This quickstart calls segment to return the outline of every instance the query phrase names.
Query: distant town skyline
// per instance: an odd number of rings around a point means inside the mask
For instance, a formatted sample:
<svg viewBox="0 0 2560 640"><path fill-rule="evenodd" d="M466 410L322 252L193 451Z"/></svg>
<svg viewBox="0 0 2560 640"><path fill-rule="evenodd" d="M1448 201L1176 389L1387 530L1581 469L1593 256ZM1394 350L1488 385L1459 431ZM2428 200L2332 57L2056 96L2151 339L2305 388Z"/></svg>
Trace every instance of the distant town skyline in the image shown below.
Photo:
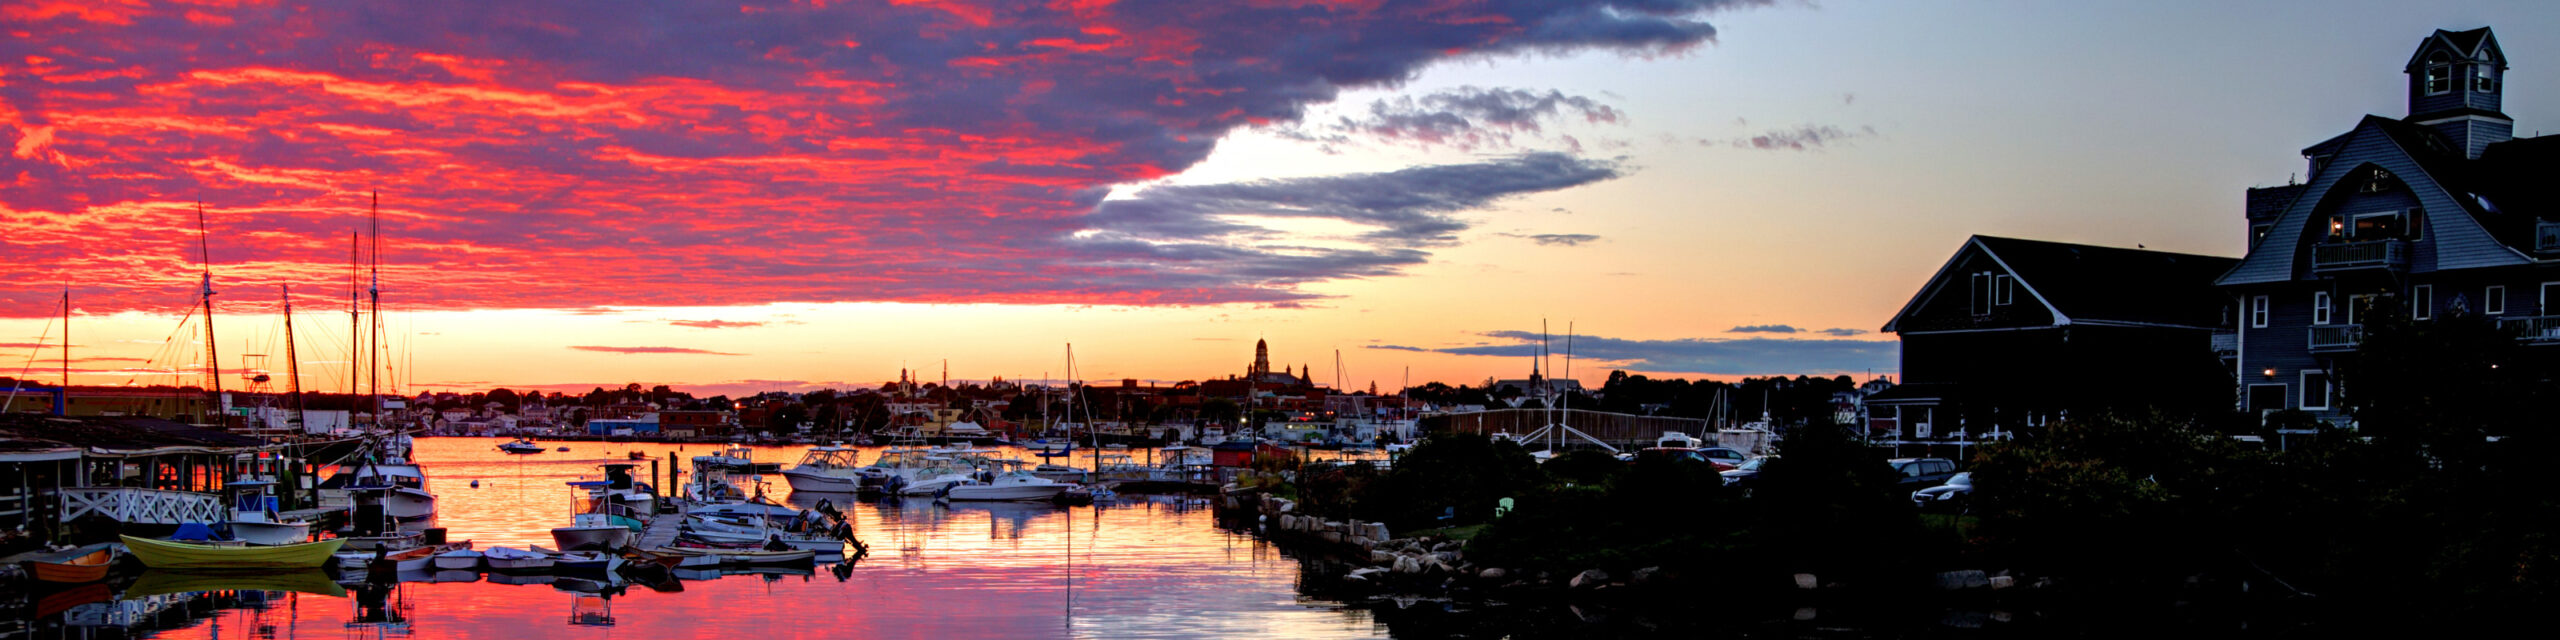
<svg viewBox="0 0 2560 640"><path fill-rule="evenodd" d="M1257 338L1285 365L1348 389L1525 377L1543 335L1583 381L1621 370L1663 377L1894 374L1896 344L1877 331L1966 237L1977 234L2238 257L2243 249L2242 191L2301 173L2300 150L2372 115L2403 114L2401 63L2432 30L2496 27L2516 75L2504 105L2523 137L2560 127L2560 74L2560 7L2547 2L1928 3L1696 0L1532 8L1317 1L1163 7L1097 1L1017 9L967 3L735 3L641 10L558 4L168 6L35 3L0 10L11 40L0 89L0 251L20 269L0 285L0 375L54 381L68 288L75 384L194 384L204 349L185 325L209 252L223 368L285 371L279 287L293 286L304 385L326 391L348 385L350 244L379 192L386 376L406 391L615 387L632 382L720 392L875 387L904 368L970 379L1062 379L1071 342L1082 380L1185 380L1243 374Z"/></svg>

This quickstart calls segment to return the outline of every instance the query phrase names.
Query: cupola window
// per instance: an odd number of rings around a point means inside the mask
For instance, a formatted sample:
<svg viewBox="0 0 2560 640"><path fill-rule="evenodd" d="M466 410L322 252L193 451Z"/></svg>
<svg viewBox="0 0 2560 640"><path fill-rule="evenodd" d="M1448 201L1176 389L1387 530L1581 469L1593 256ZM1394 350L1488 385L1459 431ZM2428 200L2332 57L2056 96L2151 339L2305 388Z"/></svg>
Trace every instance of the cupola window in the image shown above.
<svg viewBox="0 0 2560 640"><path fill-rule="evenodd" d="M2425 72L2426 94L2435 95L2449 92L2452 88L2452 71L2449 57L2440 51L2428 56Z"/></svg>
<svg viewBox="0 0 2560 640"><path fill-rule="evenodd" d="M2494 67L2486 63L2472 65L2471 87L2474 92L2481 93L2496 93L2497 80Z"/></svg>

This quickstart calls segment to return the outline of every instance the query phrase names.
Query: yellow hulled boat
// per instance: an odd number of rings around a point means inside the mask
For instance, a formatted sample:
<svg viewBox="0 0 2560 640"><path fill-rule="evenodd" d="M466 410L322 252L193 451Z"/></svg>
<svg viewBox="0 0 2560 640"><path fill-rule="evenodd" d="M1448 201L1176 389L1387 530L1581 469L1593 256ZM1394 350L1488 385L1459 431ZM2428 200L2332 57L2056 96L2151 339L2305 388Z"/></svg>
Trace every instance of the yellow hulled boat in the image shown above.
<svg viewBox="0 0 2560 640"><path fill-rule="evenodd" d="M312 568L323 566L346 543L344 538L336 538L315 542L274 546L237 546L215 545L121 536L129 551L141 560L146 567L158 569L279 569Z"/></svg>

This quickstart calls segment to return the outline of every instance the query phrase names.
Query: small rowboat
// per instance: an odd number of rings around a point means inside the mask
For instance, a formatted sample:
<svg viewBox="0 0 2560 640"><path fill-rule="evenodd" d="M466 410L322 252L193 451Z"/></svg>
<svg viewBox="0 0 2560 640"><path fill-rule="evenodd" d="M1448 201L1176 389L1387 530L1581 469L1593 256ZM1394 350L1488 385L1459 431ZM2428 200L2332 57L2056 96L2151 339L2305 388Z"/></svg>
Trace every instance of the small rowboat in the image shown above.
<svg viewBox="0 0 2560 640"><path fill-rule="evenodd" d="M316 542L274 546L225 546L161 540L126 535L120 537L129 550L148 567L163 569L278 569L315 568L324 565L347 541L343 538L333 538Z"/></svg>
<svg viewBox="0 0 2560 640"><path fill-rule="evenodd" d="M79 556L56 560L29 560L25 563L29 572L36 580L49 583L78 584L96 582L103 579L109 570L113 555L110 550L102 548Z"/></svg>

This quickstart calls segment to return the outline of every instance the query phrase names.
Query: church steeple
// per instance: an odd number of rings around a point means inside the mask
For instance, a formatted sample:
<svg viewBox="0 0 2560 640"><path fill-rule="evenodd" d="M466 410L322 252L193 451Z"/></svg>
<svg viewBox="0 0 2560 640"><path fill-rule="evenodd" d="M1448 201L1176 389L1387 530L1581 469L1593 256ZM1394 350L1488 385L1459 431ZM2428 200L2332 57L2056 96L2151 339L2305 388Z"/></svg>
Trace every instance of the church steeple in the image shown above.
<svg viewBox="0 0 2560 640"><path fill-rule="evenodd" d="M2513 120L2502 112L2503 75L2508 63L2489 28L2457 32L2438 30L2423 40L2403 69L2409 79L2407 121L2436 131L2468 158L2477 158L2488 145L2512 138Z"/></svg>

